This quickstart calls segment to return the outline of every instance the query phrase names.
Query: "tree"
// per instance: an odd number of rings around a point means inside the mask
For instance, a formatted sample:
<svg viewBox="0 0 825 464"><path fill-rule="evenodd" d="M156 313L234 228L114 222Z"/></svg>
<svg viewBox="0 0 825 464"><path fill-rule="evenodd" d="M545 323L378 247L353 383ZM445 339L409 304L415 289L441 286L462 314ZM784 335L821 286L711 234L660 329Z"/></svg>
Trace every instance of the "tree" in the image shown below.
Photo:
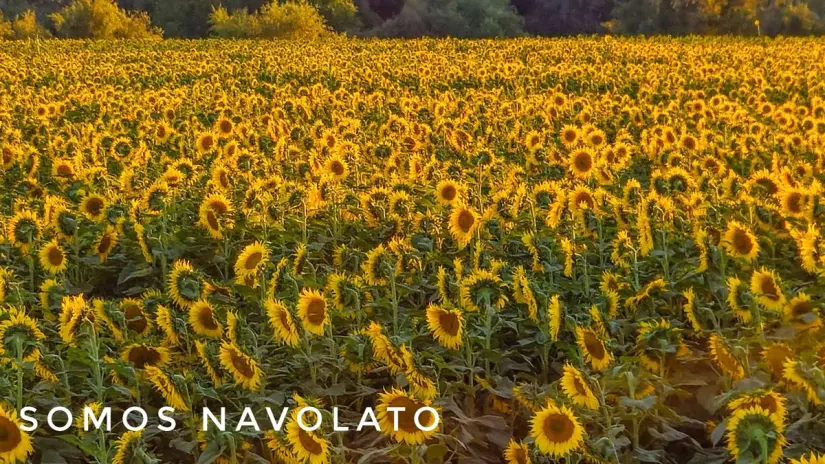
<svg viewBox="0 0 825 464"><path fill-rule="evenodd" d="M119 8L113 0L74 0L71 4L57 12L50 15L57 33L60 37L106 39L133 38L145 38L160 37L162 33L159 29L151 26L149 16L144 12L133 12L129 13Z"/></svg>
<svg viewBox="0 0 825 464"><path fill-rule="evenodd" d="M299 39L314 39L326 34L327 30L324 19L317 9L304 0L281 3L274 1L266 5L258 13L251 13L245 9L236 10L230 13L223 7L214 8L210 16L211 32L220 37L253 37Z"/></svg>
<svg viewBox="0 0 825 464"><path fill-rule="evenodd" d="M422 36L489 37L517 36L523 34L523 21L508 0L408 0L399 14L372 30L376 35L410 37Z"/></svg>

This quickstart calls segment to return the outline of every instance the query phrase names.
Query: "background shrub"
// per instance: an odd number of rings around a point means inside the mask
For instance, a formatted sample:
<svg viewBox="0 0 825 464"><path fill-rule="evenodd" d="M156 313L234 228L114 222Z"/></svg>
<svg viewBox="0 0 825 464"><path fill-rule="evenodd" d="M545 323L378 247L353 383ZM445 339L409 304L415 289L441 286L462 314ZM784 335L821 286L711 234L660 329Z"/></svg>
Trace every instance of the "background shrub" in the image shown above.
<svg viewBox="0 0 825 464"><path fill-rule="evenodd" d="M162 32L158 29L152 26L148 15L144 12L127 12L123 10L112 0L74 0L71 4L59 11L50 15L57 33L60 37L106 39L133 38L148 38L160 36Z"/></svg>

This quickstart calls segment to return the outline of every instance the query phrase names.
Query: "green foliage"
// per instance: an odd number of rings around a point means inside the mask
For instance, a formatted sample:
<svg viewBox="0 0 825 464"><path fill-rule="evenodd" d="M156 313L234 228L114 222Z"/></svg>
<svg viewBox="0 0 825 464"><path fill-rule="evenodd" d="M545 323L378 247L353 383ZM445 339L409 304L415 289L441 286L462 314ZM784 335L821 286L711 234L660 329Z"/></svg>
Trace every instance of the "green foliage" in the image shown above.
<svg viewBox="0 0 825 464"><path fill-rule="evenodd" d="M0 12L0 40L12 38L13 34L13 29L11 23L4 18L2 12Z"/></svg>
<svg viewBox="0 0 825 464"><path fill-rule="evenodd" d="M409 0L397 16L385 22L374 31L378 35L407 37L422 36L485 37L504 37L523 35L523 22L521 18L506 0Z"/></svg>
<svg viewBox="0 0 825 464"><path fill-rule="evenodd" d="M13 21L6 21L3 16L2 12L0 12L0 39L19 40L34 38L47 37L51 35L48 30L39 25L34 11L30 10L18 15Z"/></svg>
<svg viewBox="0 0 825 464"><path fill-rule="evenodd" d="M150 24L149 16L144 12L134 12L128 13L120 8L113 0L74 0L70 5L57 12L50 15L58 35L62 37L103 39L146 38L159 37L162 32Z"/></svg>
<svg viewBox="0 0 825 464"><path fill-rule="evenodd" d="M294 2L278 3L274 1L266 5L257 13L253 14L244 9L234 11L230 13L223 7L214 8L210 17L211 32L218 37L250 38L254 37L292 39L315 39L326 34L328 30L325 23L324 19L316 8L303 0Z"/></svg>
<svg viewBox="0 0 825 464"><path fill-rule="evenodd" d="M310 0L310 4L314 6L319 11L326 21L329 26L336 30L343 30L352 29L358 27L360 23L358 16L358 9L352 0Z"/></svg>

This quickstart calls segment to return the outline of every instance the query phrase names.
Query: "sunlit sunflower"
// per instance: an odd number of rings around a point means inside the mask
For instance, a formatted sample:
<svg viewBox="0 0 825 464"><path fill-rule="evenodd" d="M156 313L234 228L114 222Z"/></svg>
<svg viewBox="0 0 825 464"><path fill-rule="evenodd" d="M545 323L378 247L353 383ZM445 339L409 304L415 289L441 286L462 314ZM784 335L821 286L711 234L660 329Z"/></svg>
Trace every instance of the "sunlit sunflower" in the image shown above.
<svg viewBox="0 0 825 464"><path fill-rule="evenodd" d="M784 424L781 418L759 407L752 407L747 409L737 409L728 420L726 437L728 449L736 462L761 462L769 464L775 464L780 461L786 441L784 434Z"/></svg>
<svg viewBox="0 0 825 464"><path fill-rule="evenodd" d="M142 369L148 366L162 366L168 363L170 359L170 353L168 349L163 347L157 347L145 344L132 344L125 348L121 354L121 360L132 363L137 369Z"/></svg>
<svg viewBox="0 0 825 464"><path fill-rule="evenodd" d="M182 308L188 308L203 298L205 283L198 272L197 273L189 262L184 260L179 260L174 262L173 268L169 275L169 292L174 302Z"/></svg>
<svg viewBox="0 0 825 464"><path fill-rule="evenodd" d="M561 141L564 145L568 147L572 147L576 145L580 142L582 138L579 130L577 127L570 125L565 125L561 130L559 137Z"/></svg>
<svg viewBox="0 0 825 464"><path fill-rule="evenodd" d="M436 197L441 204L448 205L452 205L460 200L462 188L461 188L460 184L452 180L443 180L438 183L436 187Z"/></svg>
<svg viewBox="0 0 825 464"><path fill-rule="evenodd" d="M236 384L249 391L258 391L262 383L262 372L257 361L242 351L236 345L225 342L221 345L219 358L224 369L232 374Z"/></svg>
<svg viewBox="0 0 825 464"><path fill-rule="evenodd" d="M377 409L377 416L382 433L392 438L397 442L413 446L422 444L437 433L439 428L439 417L427 409L419 412L419 409L432 407L428 401L421 401L399 389L393 390L379 394L379 401ZM393 413L389 408L403 408ZM416 415L418 415L418 423L421 428L415 422ZM396 413L398 428L395 427Z"/></svg>
<svg viewBox="0 0 825 464"><path fill-rule="evenodd" d="M210 152L216 148L218 143L216 134L210 132L201 133L197 138L195 145L196 149L199 154L205 154Z"/></svg>
<svg viewBox="0 0 825 464"><path fill-rule="evenodd" d="M669 321L663 319L658 321L646 321L641 323L636 341L636 347L644 366L651 372L660 373L662 368L674 365L680 357L690 353L688 349L684 344L680 329L672 327Z"/></svg>
<svg viewBox="0 0 825 464"><path fill-rule="evenodd" d="M789 346L783 343L772 343L761 351L762 359L767 365L774 379L778 380L782 380L784 376L785 365L786 361L793 358L793 352Z"/></svg>
<svg viewBox="0 0 825 464"><path fill-rule="evenodd" d="M346 161L341 157L337 155L333 155L328 158L325 164L326 171L331 178L337 181L343 180L349 174L349 167Z"/></svg>
<svg viewBox="0 0 825 464"><path fill-rule="evenodd" d="M756 236L747 228L735 221L730 221L723 238L723 244L726 250L733 256L742 258L749 262L755 260L759 253L760 247Z"/></svg>
<svg viewBox="0 0 825 464"><path fill-rule="evenodd" d="M554 341L558 341L563 319L563 309L560 300L559 295L554 295L550 298L547 312L548 320L548 327L550 339Z"/></svg>
<svg viewBox="0 0 825 464"><path fill-rule="evenodd" d="M148 380L161 395L169 406L183 412L189 411L189 407L183 398L173 378L160 368L148 364L145 368Z"/></svg>
<svg viewBox="0 0 825 464"><path fill-rule="evenodd" d="M329 311L327 305L326 299L319 291L305 288L301 292L298 302L298 314L302 322L305 329L309 332L316 335L323 335L326 325L330 323Z"/></svg>
<svg viewBox="0 0 825 464"><path fill-rule="evenodd" d="M589 178L593 173L595 162L593 155L589 149L581 148L571 152L568 162L569 170L576 178L583 179Z"/></svg>
<svg viewBox="0 0 825 464"><path fill-rule="evenodd" d="M233 211L232 205L226 197L221 194L213 194L206 197L200 205L198 217L199 217L198 225L206 230L213 239L218 240L222 240L224 236L224 228L231 227L232 223L229 217Z"/></svg>
<svg viewBox="0 0 825 464"><path fill-rule="evenodd" d="M223 329L211 304L204 299L193 304L189 308L189 314L188 321L194 332L199 335L209 337L220 337L223 333Z"/></svg>
<svg viewBox="0 0 825 464"><path fill-rule="evenodd" d="M783 310L786 303L786 299L781 288L779 279L776 273L772 270L762 267L760 270L754 271L752 275L750 288L751 292L756 298L757 302L769 310L779 312Z"/></svg>
<svg viewBox="0 0 825 464"><path fill-rule="evenodd" d="M454 205L450 217L450 233L454 240L458 243L461 248L465 247L469 243L480 224L481 219L475 211L467 206L463 205Z"/></svg>
<svg viewBox="0 0 825 464"><path fill-rule="evenodd" d="M7 462L11 463L22 462L27 462L28 456L34 452L30 436L23 430L16 411L11 408L7 408L0 404L0 462Z"/></svg>
<svg viewBox="0 0 825 464"><path fill-rule="evenodd" d="M504 451L503 456L507 464L532 464L528 446L523 442L519 442L511 438L509 441L507 446Z"/></svg>
<svg viewBox="0 0 825 464"><path fill-rule="evenodd" d="M68 266L68 261L64 251L60 246L56 239L54 239L42 247L39 253L39 259L41 266L45 270L51 274L57 274L66 270Z"/></svg>
<svg viewBox="0 0 825 464"><path fill-rule="evenodd" d="M577 327L576 329L577 343L583 358L590 363L593 368L597 370L602 371L608 368L612 362L613 358L612 354L608 351L604 343L595 331L589 328Z"/></svg>
<svg viewBox="0 0 825 464"><path fill-rule="evenodd" d="M268 262L269 251L261 242L255 242L246 246L236 260L234 268L236 276L240 278L248 278L256 276L260 268L264 267Z"/></svg>
<svg viewBox="0 0 825 464"><path fill-rule="evenodd" d="M819 309L808 294L804 292L799 292L795 297L790 300L784 309L784 319L786 323L790 323L795 327L801 329L808 329L817 328L822 326L822 322L819 316Z"/></svg>
<svg viewBox="0 0 825 464"><path fill-rule="evenodd" d="M747 305L745 298L747 296L748 286L737 277L733 276L728 278L727 283L728 295L726 299L728 305L739 320L745 323L749 323L752 320L753 316Z"/></svg>
<svg viewBox="0 0 825 464"><path fill-rule="evenodd" d="M296 324L292 315L286 307L281 301L269 299L265 303L265 307L269 323L273 330L278 341L292 347L297 347L299 343L299 339L300 335Z"/></svg>
<svg viewBox="0 0 825 464"><path fill-rule="evenodd" d="M736 355L731 350L726 341L718 334L715 333L710 335L708 342L708 347L714 361L721 370L735 380L741 380L745 376L744 368Z"/></svg>
<svg viewBox="0 0 825 464"><path fill-rule="evenodd" d="M175 317L172 310L163 305L158 305L156 309L156 321L157 325L165 335L165 342L171 345L176 345L180 344L180 339L178 335L178 330L175 323Z"/></svg>
<svg viewBox="0 0 825 464"><path fill-rule="evenodd" d="M292 415L290 422L287 425L286 435L291 447L293 455L297 458L296 462L300 462L312 464L327 464L329 461L329 442L314 432L306 431L298 422L298 409ZM314 419L311 413L306 413L303 418L304 424L312 424Z"/></svg>
<svg viewBox="0 0 825 464"><path fill-rule="evenodd" d="M575 405L587 407L594 410L599 410L599 401L596 397L591 389L587 380L580 371L570 364L566 364L563 369L563 374L560 382L562 389Z"/></svg>
<svg viewBox="0 0 825 464"><path fill-rule="evenodd" d="M35 319L29 316L23 311L12 308L9 313L4 316L8 318L0 323L0 364L9 359L19 358L25 363L38 361L41 356L39 345L46 339L45 334L41 331Z"/></svg>
<svg viewBox="0 0 825 464"><path fill-rule="evenodd" d="M819 455L815 453L811 453L805 456L804 456L799 459L792 459L789 464L825 464L825 454Z"/></svg>
<svg viewBox="0 0 825 464"><path fill-rule="evenodd" d="M61 301L61 312L59 317L60 327L59 333L64 343L72 344L78 328L83 321L87 314L88 308L87 303L81 294L76 296L64 296Z"/></svg>
<svg viewBox="0 0 825 464"><path fill-rule="evenodd" d="M547 454L554 458L560 458L580 449L583 445L584 437L584 431L578 419L567 406L557 406L551 404L537 412L534 416L531 423L531 435L534 439L536 445L542 453Z"/></svg>
<svg viewBox="0 0 825 464"><path fill-rule="evenodd" d="M441 345L448 349L456 349L462 345L464 326L464 319L460 310L454 309L446 309L440 306L434 304L430 304L426 311L428 326L434 337Z"/></svg>

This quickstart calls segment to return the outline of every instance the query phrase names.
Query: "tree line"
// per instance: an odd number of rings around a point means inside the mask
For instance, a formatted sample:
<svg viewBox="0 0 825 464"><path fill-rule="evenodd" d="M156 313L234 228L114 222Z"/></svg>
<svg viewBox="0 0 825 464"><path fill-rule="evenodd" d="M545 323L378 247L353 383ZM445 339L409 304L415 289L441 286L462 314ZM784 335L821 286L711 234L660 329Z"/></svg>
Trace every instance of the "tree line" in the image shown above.
<svg viewBox="0 0 825 464"><path fill-rule="evenodd" d="M241 37L311 37L331 30L359 36L395 37L447 36L458 37L506 37L526 35L550 36L588 34L694 34L795 35L819 34L825 31L825 0L0 0L0 38L23 38L39 36L87 37L111 37L156 36L193 38L210 36Z"/></svg>

